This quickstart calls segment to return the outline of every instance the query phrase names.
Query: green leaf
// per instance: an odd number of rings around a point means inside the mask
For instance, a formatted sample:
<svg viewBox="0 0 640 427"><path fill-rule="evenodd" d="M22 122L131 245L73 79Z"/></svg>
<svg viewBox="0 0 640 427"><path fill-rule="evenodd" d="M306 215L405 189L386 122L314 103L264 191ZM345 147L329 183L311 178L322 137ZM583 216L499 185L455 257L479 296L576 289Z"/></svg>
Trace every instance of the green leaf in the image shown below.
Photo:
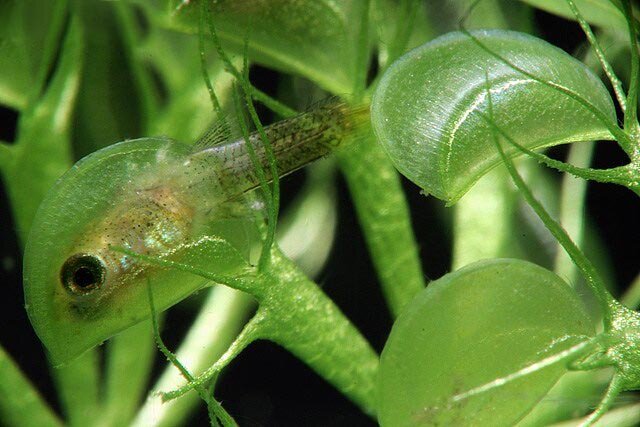
<svg viewBox="0 0 640 427"><path fill-rule="evenodd" d="M229 48L241 53L246 38L249 44L249 59L283 71L296 73L308 78L334 93L351 93L354 87L354 76L359 75L358 52L358 36L360 29L360 18L365 11L366 1L356 0L336 2L328 0L284 0L276 2L224 0L211 3L211 11L220 37ZM184 2L180 0L169 0L168 24L180 30L194 33L198 31L200 1Z"/></svg>
<svg viewBox="0 0 640 427"><path fill-rule="evenodd" d="M91 351L84 354L73 363L63 367L50 369L55 383L65 420L70 426L81 427L90 424L94 419L95 413L98 409L100 383L99 374L99 352Z"/></svg>
<svg viewBox="0 0 640 427"><path fill-rule="evenodd" d="M486 81L488 76L492 89L495 122L497 126L520 144L529 148L538 148L576 141L611 139L611 129L616 126L615 110L608 92L600 80L585 66L559 49L539 39L520 33L498 30L476 31L472 36L458 32L451 33L410 52L394 63L383 76L372 101L372 122L378 138L400 172L431 194L453 204L483 175L500 161L491 137L490 129L483 117L487 110Z"/></svg>
<svg viewBox="0 0 640 427"><path fill-rule="evenodd" d="M143 130L142 122L148 118L141 116L140 107L141 102L132 75L131 58L126 55L125 42L117 22L112 2L77 2L76 10L85 28L90 28L85 37L86 48L83 53L83 59L85 64L81 86L78 97L78 106L74 121L73 141L76 155L82 157L92 152L126 138L140 137Z"/></svg>
<svg viewBox="0 0 640 427"><path fill-rule="evenodd" d="M430 9L426 7L426 3L419 0L372 0L372 18L376 31L378 39L379 62L384 66L388 65L409 49L416 47L435 37L437 33L432 23L433 19L429 15Z"/></svg>
<svg viewBox="0 0 640 427"><path fill-rule="evenodd" d="M452 0L451 2L457 10L457 14L460 18L465 17L463 24L465 28L471 29L492 28L509 29L527 32L534 32L531 17L529 13L531 9L520 3L509 0L484 0L479 2L475 0ZM455 22L452 30L459 28L460 22Z"/></svg>
<svg viewBox="0 0 640 427"><path fill-rule="evenodd" d="M20 110L26 109L31 100L38 96L60 40L60 33L62 29L67 8L66 1L43 2L35 0L5 0L0 3L0 104L5 104Z"/></svg>
<svg viewBox="0 0 640 427"><path fill-rule="evenodd" d="M336 221L334 188L332 179L334 168L332 162L321 162L310 167L310 173L303 189L283 215L279 230L279 242L284 252L307 274L314 276L319 272L325 262L334 239ZM188 370L194 374L200 374L215 360L219 359L239 332L255 302L250 295L224 286L216 286L211 290L198 315L176 353L177 359L186 363ZM179 399L164 402L154 392L176 388L185 380L174 366L170 365L159 378L132 425L140 427L152 424L160 426L172 426L178 424L192 411L200 397L194 392L188 393Z"/></svg>
<svg viewBox="0 0 640 427"><path fill-rule="evenodd" d="M640 403L635 403L624 406L608 411L604 416L592 425L595 427L636 427L640 422ZM588 417L577 419L556 424L551 427L583 427Z"/></svg>
<svg viewBox="0 0 640 427"><path fill-rule="evenodd" d="M627 22L621 9L610 0L574 0L579 11L584 17L586 21L592 24L609 28L614 30L627 27ZM566 1L567 0L520 0L533 6L568 19L577 20Z"/></svg>
<svg viewBox="0 0 640 427"><path fill-rule="evenodd" d="M611 379L611 370L593 370L591 371L572 371L563 376L540 402L518 423L518 427L526 427L547 426L560 421L568 420L582 414L587 414L597 405L603 393Z"/></svg>
<svg viewBox="0 0 640 427"><path fill-rule="evenodd" d="M164 310L204 286L206 282L200 278L175 272L147 270L124 280L115 268L107 271L104 285L90 298L68 292L61 283L60 276L63 265L77 253L94 253L105 259L117 259L117 265L130 262L109 249L109 245L125 244L120 231L156 225L164 219L167 211L155 212L149 204L132 204L147 187L150 177L162 177L163 168L171 168L178 162L184 162L185 155L191 152L190 146L166 139L145 138L115 144L86 157L59 180L39 207L25 251L24 272L24 287L27 310L34 328L48 350L53 363L57 365L66 363L119 332L149 317L149 309L146 280L150 280L158 310ZM227 231L232 234L233 220L223 221L190 228L187 242L175 243L167 257L178 261L192 242L206 240L208 252L198 254L215 271L233 274L246 267L246 261L228 241L218 237ZM165 227L168 238L182 233L170 227ZM184 224L177 219L172 223L179 227ZM107 228L107 234L102 234L103 227ZM144 222L140 218L154 218Z"/></svg>
<svg viewBox="0 0 640 427"><path fill-rule="evenodd" d="M551 387L566 370L566 359L574 351L581 350L594 334L593 326L576 294L554 273L528 262L512 259L496 259L481 261L449 274L430 284L406 309L396 322L382 353L378 385L378 406L379 420L382 426L429 425L511 425L524 415Z"/></svg>
<svg viewBox="0 0 640 427"><path fill-rule="evenodd" d="M19 238L25 243L32 220L41 201L50 187L72 165L72 157L70 143L70 126L82 70L83 28L77 19L73 17L63 45L59 65L45 94L30 108L21 114L17 134L17 140L11 151L11 161L7 163L3 171L17 226Z"/></svg>
<svg viewBox="0 0 640 427"><path fill-rule="evenodd" d="M517 194L512 187L504 170L496 168L481 179L456 205L454 211L453 247L452 266L455 270L478 260L498 257L513 256L517 246L517 241L514 237L514 233L518 226L517 219Z"/></svg>
<svg viewBox="0 0 640 427"><path fill-rule="evenodd" d="M34 426L53 427L62 426L62 423L15 363L0 345L0 418L5 425L24 426Z"/></svg>
<svg viewBox="0 0 640 427"><path fill-rule="evenodd" d="M375 410L374 404L375 376L378 366L378 357L368 342L330 299L295 264L284 255L276 245L272 246L269 269L253 274L223 276L211 271L216 266L201 255L212 253L205 245L194 245L186 250L182 261L174 262L129 251L124 252L143 262L156 266L192 274L250 294L257 300L259 307L256 313L224 355L198 378L175 390L163 393L163 400L173 400L210 381L251 342L260 339L266 339L279 344L301 360L354 402L367 414L373 414Z"/></svg>
<svg viewBox="0 0 640 427"><path fill-rule="evenodd" d="M154 358L155 352L151 322L145 321L134 326L113 337L109 342L107 353L105 378L104 405L102 412L105 426L115 426L126 425L131 422L137 408L140 404L148 381Z"/></svg>

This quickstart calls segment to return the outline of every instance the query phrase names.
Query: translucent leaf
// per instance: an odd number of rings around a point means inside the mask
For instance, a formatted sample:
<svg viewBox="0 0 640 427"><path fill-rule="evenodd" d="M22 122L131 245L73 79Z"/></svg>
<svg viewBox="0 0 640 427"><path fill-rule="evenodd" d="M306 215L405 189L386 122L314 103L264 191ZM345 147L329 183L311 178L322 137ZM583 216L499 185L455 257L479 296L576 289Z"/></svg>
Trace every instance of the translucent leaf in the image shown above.
<svg viewBox="0 0 640 427"><path fill-rule="evenodd" d="M4 425L25 426L29 425L38 426L50 426L55 427L62 426L62 422L58 419L56 415L39 394L31 382L26 378L17 365L1 346L0 348L0 401L0 416Z"/></svg>
<svg viewBox="0 0 640 427"><path fill-rule="evenodd" d="M39 204L50 187L71 165L72 157L70 142L71 121L75 106L83 64L82 57L84 29L79 21L73 18L70 22L63 44L58 65L46 92L27 110L21 114L18 126L18 134L11 160L4 171L6 183L17 225L19 238L24 242Z"/></svg>
<svg viewBox="0 0 640 427"><path fill-rule="evenodd" d="M350 93L354 86L354 78L359 55L357 42L360 26L361 17L364 12L365 2L361 0L338 1L326 0L281 0L274 2L259 0L226 0L211 3L211 10L221 38L230 47L238 52L242 52L244 41L248 41L250 58L266 65L305 76L334 93ZM170 25L184 31L197 32L201 7L199 1L184 2L179 0L169 0L169 17Z"/></svg>
<svg viewBox="0 0 640 427"><path fill-rule="evenodd" d="M31 0L10 0L0 2L0 102L21 110L27 107L30 98L38 94L52 60L55 48L60 39L60 34L66 7L66 1L52 2L43 2Z"/></svg>
<svg viewBox="0 0 640 427"><path fill-rule="evenodd" d="M450 203L457 201L478 179L500 161L486 120L487 108L487 76L492 89L493 119L498 127L519 143L531 149L576 141L612 138L606 125L615 125L615 110L608 92L600 80L584 65L556 47L534 37L510 31L489 30L473 32L475 39L460 32L450 33L408 53L390 67L377 87L372 103L372 122L378 138L400 172L431 194ZM504 59L529 74L524 74L506 63Z"/></svg>
<svg viewBox="0 0 640 427"><path fill-rule="evenodd" d="M86 35L84 41L86 45L83 55L85 65L78 98L78 107L74 119L74 129L73 138L75 153L78 158L123 139L141 136L143 121L148 118L142 116L140 108L141 98L135 86L131 63L132 59L127 53L126 41L115 17L113 2L79 2L77 6L78 15L85 27L91 29Z"/></svg>
<svg viewBox="0 0 640 427"><path fill-rule="evenodd" d="M567 284L551 272L528 262L512 259L496 259L481 261L449 274L432 283L410 303L394 325L381 357L378 387L378 416L382 426L435 425L511 425L525 414L551 387L566 370L566 363L553 357L587 340L593 333L593 327L580 301ZM509 376L526 369L531 371L509 381Z"/></svg>
<svg viewBox="0 0 640 427"><path fill-rule="evenodd" d="M620 8L614 4L614 1L608 0L575 0L576 6L580 12L589 23L600 26L607 27L611 29L627 28L627 22ZM575 16L565 0L520 0L526 3L546 11L569 19L576 20Z"/></svg>
<svg viewBox="0 0 640 427"><path fill-rule="evenodd" d="M64 364L120 331L149 317L147 282L151 285L158 310L163 310L207 285L204 279L184 273L138 266L131 274L119 274L120 269L131 265L132 260L123 254L114 253L106 245L127 245L127 236L146 227L159 227L159 232L148 234L150 241L142 250L153 248L156 241L171 241L172 236L181 234L178 227L183 223L166 216L165 211L149 204L130 204L128 200L144 200L145 191L155 191L163 186L150 183L150 177L161 174L161 167L175 168L175 162L183 162L191 147L168 139L145 138L116 144L85 157L58 181L48 194L38 210L25 251L24 272L24 288L27 311L36 332L47 348L53 364ZM173 245L165 255L169 260L182 261L187 252L191 264L205 263L212 272L233 274L246 267L246 261L230 243L219 236L235 241L234 223L251 220L232 219L187 227L188 241ZM84 253L94 258L116 261L101 261L104 280L93 295L74 294L65 288L63 276L68 261ZM175 212L189 213L174 209L190 209L177 203L171 209ZM170 199L164 198L157 203L171 203ZM192 244L201 243L195 252Z"/></svg>

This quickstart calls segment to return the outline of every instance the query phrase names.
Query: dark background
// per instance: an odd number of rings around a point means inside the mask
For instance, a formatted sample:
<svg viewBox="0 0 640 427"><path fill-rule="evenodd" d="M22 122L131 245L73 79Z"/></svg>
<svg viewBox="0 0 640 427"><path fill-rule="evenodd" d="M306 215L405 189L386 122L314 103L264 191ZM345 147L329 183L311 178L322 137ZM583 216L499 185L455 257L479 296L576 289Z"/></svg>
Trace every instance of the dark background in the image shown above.
<svg viewBox="0 0 640 427"><path fill-rule="evenodd" d="M260 342L252 345L237 358L221 378L216 395L242 426L280 425L374 425L373 421L365 416L353 405L299 361L284 350L270 343ZM338 178L339 218L336 241L328 263L317 279L327 293L360 329L378 352L382 349L392 323L384 303L344 181ZM59 407L42 348L28 321L23 305L21 278L21 251L17 244L9 206L4 190L0 188L0 282L2 289L0 300L0 342L19 364L54 407ZM636 196L622 187L590 183L588 195L588 211L613 261L618 283L629 283L638 272L640 205ZM429 279L435 279L447 272L450 261L450 232L438 213L442 208L442 202L421 196L417 187L404 180L404 186L410 203L414 227L421 251L425 273ZM536 18L541 37L571 53L585 40L577 24L537 11ZM194 315L179 309L170 311L162 332L170 348L177 344ZM608 167L623 164L627 158L614 144L598 144L594 167ZM18 117L14 111L0 107L0 139L10 142L13 138ZM265 91L273 93L278 83L278 74L255 66L251 73L253 81ZM295 194L304 172L299 172L286 178L282 184L285 205ZM208 425L206 413L202 407L192 422L196 425ZM564 157L566 148L554 148L553 156ZM157 359L155 370L159 372L163 364Z"/></svg>

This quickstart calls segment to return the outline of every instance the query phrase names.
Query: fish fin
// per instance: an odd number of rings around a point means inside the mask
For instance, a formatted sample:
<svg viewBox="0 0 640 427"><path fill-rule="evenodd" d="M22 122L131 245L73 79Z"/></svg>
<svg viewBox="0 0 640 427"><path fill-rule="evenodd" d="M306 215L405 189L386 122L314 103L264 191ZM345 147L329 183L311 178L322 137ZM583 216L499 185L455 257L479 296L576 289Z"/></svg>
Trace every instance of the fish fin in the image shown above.
<svg viewBox="0 0 640 427"><path fill-rule="evenodd" d="M196 141L193 145L194 151L199 151L231 141L238 138L240 134L237 123L230 115L224 115L216 120L214 122Z"/></svg>

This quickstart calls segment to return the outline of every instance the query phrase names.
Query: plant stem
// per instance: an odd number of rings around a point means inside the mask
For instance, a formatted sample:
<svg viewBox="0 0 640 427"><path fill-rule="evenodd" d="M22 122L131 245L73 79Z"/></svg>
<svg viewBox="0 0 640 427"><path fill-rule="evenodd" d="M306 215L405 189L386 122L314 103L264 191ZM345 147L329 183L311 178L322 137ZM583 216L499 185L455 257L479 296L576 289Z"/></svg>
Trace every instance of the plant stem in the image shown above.
<svg viewBox="0 0 640 427"><path fill-rule="evenodd" d="M516 169L512 161L505 153L499 139L498 133L512 144L516 142L496 125L493 118L493 106L488 73L486 79L486 86L488 105L488 116L482 113L478 113L490 127L495 145L502 160L514 183L526 201L565 250L584 276L588 285L596 297L601 307L605 329L610 329L614 311L619 304L608 291L598 272L590 261L575 244L567 233L558 222L553 219L541 203L537 200Z"/></svg>
<svg viewBox="0 0 640 427"><path fill-rule="evenodd" d="M584 236L585 204L587 181L566 173L563 177L560 204L560 223L570 236L571 236L577 247L581 247ZM575 265L568 256L562 249L559 244L554 264L554 271L561 277L566 280L569 284L574 285L577 281L578 271ZM592 157L595 144L592 142L585 142L571 145L567 162L578 167L588 167Z"/></svg>
<svg viewBox="0 0 640 427"><path fill-rule="evenodd" d="M62 427L62 422L32 384L5 350L0 345L0 418L5 425L23 426Z"/></svg>
<svg viewBox="0 0 640 427"><path fill-rule="evenodd" d="M191 273L212 281L225 284L253 295L259 303L258 311L241 333L217 362L199 377L180 388L163 394L165 400L175 399L210 381L248 345L258 339L269 339L289 350L360 407L365 413L373 415L375 408L375 379L379 358L367 341L317 285L306 277L303 272L274 245L271 251L272 260L268 270L255 274L236 277L226 277L210 273L206 269L176 262L170 262L157 257L145 256L128 251L119 250L136 259L149 263Z"/></svg>
<svg viewBox="0 0 640 427"><path fill-rule="evenodd" d="M138 32L130 4L126 2L115 2L115 10L119 26L124 38L123 43L125 54L128 58L133 76L141 102L142 118L144 122L142 129L149 129L152 119L156 116L158 108L158 98L151 80L151 76L144 67L135 49L140 45L140 36Z"/></svg>
<svg viewBox="0 0 640 427"><path fill-rule="evenodd" d="M356 103L361 101L366 85L370 55L369 30L370 6L371 0L361 0L361 12L357 37L356 49L357 49L354 62L354 85L352 97Z"/></svg>
<svg viewBox="0 0 640 427"><path fill-rule="evenodd" d="M100 380L98 372L99 355L96 349L92 349L73 361L70 365L59 368L52 368L51 372L57 387L58 394L67 423L71 426L86 427L96 422L95 415L99 407L99 397L98 393Z"/></svg>
<svg viewBox="0 0 640 427"><path fill-rule="evenodd" d="M141 401L147 383L154 359L155 351L150 322L146 321L134 326L113 337L108 343L106 355L106 368L105 372L103 406L102 410L103 416L100 422L101 426L121 426L130 423Z"/></svg>
<svg viewBox="0 0 640 427"><path fill-rule="evenodd" d="M511 185L507 175L503 170L496 168L481 179L457 202L454 208L453 243L453 253L451 266L454 271L472 262L482 259L502 257L510 253L510 248L513 243L514 223L513 223L516 194Z"/></svg>
<svg viewBox="0 0 640 427"><path fill-rule="evenodd" d="M261 307L267 314L265 320L268 325L266 337L284 347L299 358L356 404L368 415L375 415L375 379L379 362L378 356L363 336L316 284L308 278L275 246L272 251L272 268L269 272L269 281L273 285L266 288L267 292L261 303Z"/></svg>
<svg viewBox="0 0 640 427"><path fill-rule="evenodd" d="M632 309L637 309L640 304L640 273L633 281L624 295L622 296L621 301L623 304Z"/></svg>
<svg viewBox="0 0 640 427"><path fill-rule="evenodd" d="M176 357L194 374L199 374L224 353L242 327L250 308L253 304L252 298L246 294L223 286L217 286L212 289L197 317L176 353ZM137 427L164 426L168 427L181 424L199 401L198 395L194 392L190 392L181 398L163 403L160 397L153 394L149 396L137 414L132 425ZM176 388L184 383L184 378L173 366L168 366L151 389L157 391Z"/></svg>
<svg viewBox="0 0 640 427"><path fill-rule="evenodd" d="M418 252L418 247L412 229L409 208L402 187L400 177L371 133L368 138L364 138L339 154L340 166L349 187L366 241L388 305L393 316L399 315L404 305L426 286Z"/></svg>
<svg viewBox="0 0 640 427"><path fill-rule="evenodd" d="M594 50L597 57L607 77L611 83L618 102L624 114L626 110L626 97L621 82L608 62L598 40L593 32L591 28L577 8L574 0L565 0L568 4L572 12L578 21L590 44Z"/></svg>
<svg viewBox="0 0 640 427"><path fill-rule="evenodd" d="M629 89L627 97L627 107L624 117L624 129L633 136L635 145L632 155L632 159L637 161L640 156L640 148L639 143L640 134L638 120L638 94L640 82L640 57L638 41L638 33L632 7L630 0L622 0L624 10L628 25L631 55L631 71L629 80Z"/></svg>

